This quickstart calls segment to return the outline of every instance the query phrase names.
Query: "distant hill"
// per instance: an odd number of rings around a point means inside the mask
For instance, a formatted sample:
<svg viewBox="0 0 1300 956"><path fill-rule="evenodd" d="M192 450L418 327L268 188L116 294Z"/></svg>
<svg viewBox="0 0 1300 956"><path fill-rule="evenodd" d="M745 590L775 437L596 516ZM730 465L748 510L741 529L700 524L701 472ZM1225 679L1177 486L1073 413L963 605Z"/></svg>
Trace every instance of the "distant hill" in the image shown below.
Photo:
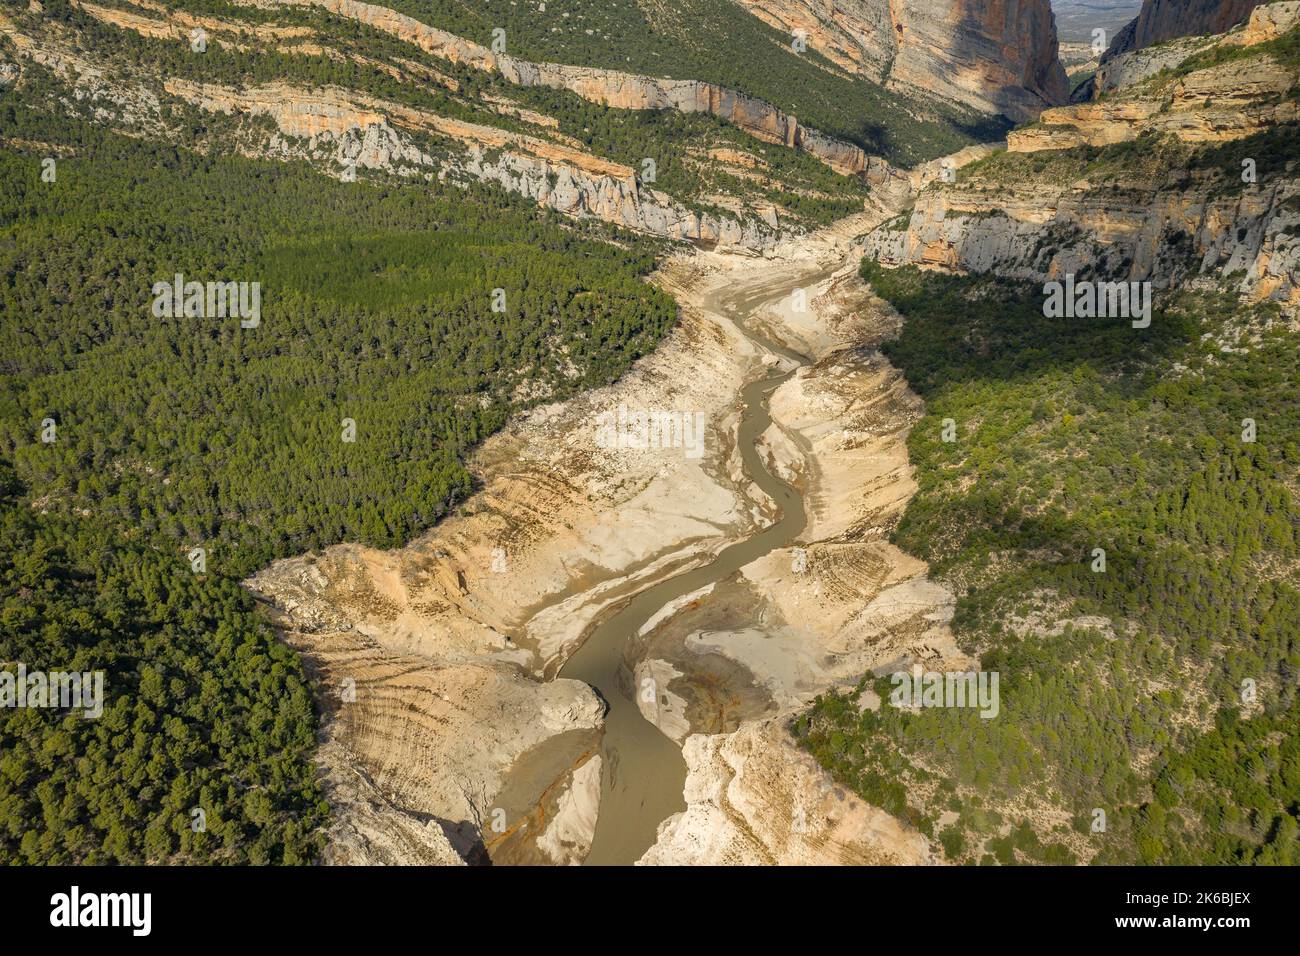
<svg viewBox="0 0 1300 956"><path fill-rule="evenodd" d="M1062 42L1090 42L1095 28L1105 29L1107 43L1128 23L1138 15L1142 5L1141 0L1053 0L1052 7L1056 17L1058 34Z"/></svg>

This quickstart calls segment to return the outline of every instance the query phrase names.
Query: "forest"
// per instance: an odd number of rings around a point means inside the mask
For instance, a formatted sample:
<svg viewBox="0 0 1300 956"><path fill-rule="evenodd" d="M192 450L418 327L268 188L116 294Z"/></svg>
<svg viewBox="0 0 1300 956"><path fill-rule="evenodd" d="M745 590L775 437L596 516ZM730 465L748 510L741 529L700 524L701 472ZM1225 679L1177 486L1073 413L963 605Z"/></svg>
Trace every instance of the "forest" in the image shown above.
<svg viewBox="0 0 1300 956"><path fill-rule="evenodd" d="M57 161L57 183L41 182L41 152L5 150L0 169L11 187L0 202L6 240L0 248L0 307L11 318L0 331L6 358L0 388L0 452L11 457L21 479L54 507L113 516L135 532L211 549L210 558L232 574L245 574L275 557L347 538L391 547L427 526L470 490L463 455L517 408L611 380L652 347L675 319L672 300L643 281L653 255L590 238L495 189L336 182L299 165L200 155L113 135L68 120L76 154ZM200 281L259 281L263 314L256 330L218 319L155 319L151 286L178 273ZM0 134L26 140L50 136L51 121L0 99ZM356 421L356 442L341 441L343 418ZM41 422L55 421L58 441L41 441ZM495 289L501 289L504 312L493 311Z"/></svg>
<svg viewBox="0 0 1300 956"><path fill-rule="evenodd" d="M0 94L0 302L0 459L4 493L0 506L0 659L6 669L104 671L107 702L102 718L31 708L0 711L0 862L307 862L319 856L327 811L310 763L317 720L300 663L260 619L238 581L272 559L348 539L388 547L407 540L466 498L473 485L465 458L514 411L608 382L653 347L675 320L675 304L645 281L655 250L635 237L561 221L499 191L379 181L337 182L301 165L201 153L113 134L74 118L31 110L13 90ZM245 329L237 317L154 317L152 288L179 273L198 282L259 282L261 322Z"/></svg>
<svg viewBox="0 0 1300 956"><path fill-rule="evenodd" d="M129 864L150 863L299 864L318 857L328 810L309 759L315 745L316 714L299 660L254 614L252 598L233 579L217 574L200 575L158 548L131 539L111 522L34 510L10 466L0 460L0 659L7 670L20 661L30 669L103 672L106 703L102 716L91 720L78 712L28 707L0 708L0 862L7 864Z"/></svg>
<svg viewBox="0 0 1300 956"><path fill-rule="evenodd" d="M863 263L863 276L906 317L903 331L884 350L927 404L908 442L919 488L892 537L958 594L954 631L962 647L1001 676L1001 713L994 721L957 709L858 711L853 694L826 694L794 722L794 732L835 776L940 840L951 858L967 862L1282 863L1298 862L1300 629L1300 511L1295 496L1300 458L1300 347L1270 306L1245 307L1225 294L1170 292L1145 331L1123 320L1045 320L1040 289L989 278L953 277ZM889 681L867 675L861 683L888 699ZM955 425L955 442L942 440L946 420ZM945 810L958 817L950 826L937 826ZM1071 821L1048 824L1058 809Z"/></svg>

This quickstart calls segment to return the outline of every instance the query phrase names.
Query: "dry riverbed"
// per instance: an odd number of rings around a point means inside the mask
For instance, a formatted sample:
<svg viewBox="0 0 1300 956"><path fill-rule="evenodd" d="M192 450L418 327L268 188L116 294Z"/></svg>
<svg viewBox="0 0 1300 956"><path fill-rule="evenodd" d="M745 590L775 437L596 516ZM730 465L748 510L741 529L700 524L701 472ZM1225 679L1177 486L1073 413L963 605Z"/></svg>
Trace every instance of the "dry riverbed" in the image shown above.
<svg viewBox="0 0 1300 956"><path fill-rule="evenodd" d="M704 252L668 263L655 278L682 306L681 322L662 345L616 384L525 415L486 442L473 463L483 489L429 534L394 552L343 545L275 563L246 582L269 606L287 641L302 653L327 703L319 761L334 812L328 862L579 863L587 856L600 811L605 703L585 682L555 677L599 622L657 583L704 564L778 519L776 505L745 472L737 444L741 388L781 360L740 330L729 316L743 311L747 328L810 357L769 400L772 422L760 446L769 470L802 492L809 520L798 539L653 615L623 651L630 685L651 678L658 702L640 709L685 747L684 810L665 821L641 862L926 862L935 854L922 836L836 787L784 731L788 717L821 689L854 682L865 670L906 659L961 663L947 628L952 598L925 577L925 566L888 545L887 534L913 492L904 442L920 403L873 347L898 319L856 277L853 240L872 224L865 218L839 224L767 259ZM677 448L607 448L600 415L620 410L701 413L708 426L699 458Z"/></svg>

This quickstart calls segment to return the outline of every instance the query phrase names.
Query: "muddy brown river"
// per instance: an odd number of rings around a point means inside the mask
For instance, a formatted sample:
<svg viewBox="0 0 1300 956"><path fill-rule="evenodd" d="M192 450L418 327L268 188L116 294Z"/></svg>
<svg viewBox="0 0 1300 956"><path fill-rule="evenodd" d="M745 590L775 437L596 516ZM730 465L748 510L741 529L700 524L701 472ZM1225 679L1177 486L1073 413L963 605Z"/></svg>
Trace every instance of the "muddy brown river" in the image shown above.
<svg viewBox="0 0 1300 956"><path fill-rule="evenodd" d="M728 317L755 345L786 360L747 384L740 393L741 415L737 442L745 473L780 508L780 518L772 525L726 548L709 564L677 575L643 590L598 625L561 670L559 676L581 680L596 688L608 705L602 747L602 790L592 848L585 862L589 865L631 865L654 843L659 824L685 807L683 795L686 767L680 747L643 716L633 698L633 677L624 653L645 623L667 603L708 585L726 579L751 562L794 541L807 524L802 492L769 472L755 444L771 423L769 400L774 391L809 359L757 332L745 320L762 305L779 300L830 275L835 268L811 267L809 273L772 282L715 291L704 300L704 309Z"/></svg>

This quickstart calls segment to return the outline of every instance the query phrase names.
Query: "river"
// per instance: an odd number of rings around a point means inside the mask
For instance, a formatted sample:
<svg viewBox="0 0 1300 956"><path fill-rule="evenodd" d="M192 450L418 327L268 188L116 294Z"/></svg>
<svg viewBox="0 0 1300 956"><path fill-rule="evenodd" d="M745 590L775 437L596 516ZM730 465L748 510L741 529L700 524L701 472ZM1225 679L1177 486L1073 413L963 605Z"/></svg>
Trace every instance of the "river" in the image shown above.
<svg viewBox="0 0 1300 956"><path fill-rule="evenodd" d="M585 681L597 690L608 704L602 747L602 789L593 844L585 862L589 865L631 865L654 843L659 823L685 808L683 795L686 767L680 747L643 716L629 693L633 681L624 655L627 646L645 623L667 603L727 577L773 550L787 546L802 532L807 522L802 492L768 471L755 444L771 424L769 401L776 389L808 361L807 357L755 331L746 319L764 305L788 297L795 288L811 286L835 270L810 264L808 273L715 290L701 303L704 309L726 317L762 351L787 359L746 384L741 391L738 446L746 476L778 505L781 517L772 525L724 549L712 562L655 584L636 595L596 626L558 676Z"/></svg>

